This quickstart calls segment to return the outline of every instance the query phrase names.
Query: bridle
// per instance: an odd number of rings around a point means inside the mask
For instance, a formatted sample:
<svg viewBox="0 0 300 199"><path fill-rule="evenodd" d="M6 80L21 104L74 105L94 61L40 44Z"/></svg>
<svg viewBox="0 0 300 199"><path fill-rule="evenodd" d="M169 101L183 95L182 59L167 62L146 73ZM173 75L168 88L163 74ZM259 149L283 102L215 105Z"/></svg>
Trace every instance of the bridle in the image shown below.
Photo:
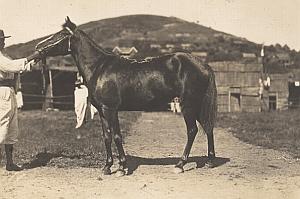
<svg viewBox="0 0 300 199"><path fill-rule="evenodd" d="M71 38L74 34L74 33L69 27L65 27L65 29L71 34L67 37L69 37L68 40L69 38L68 43L68 52L71 52Z"/></svg>
<svg viewBox="0 0 300 199"><path fill-rule="evenodd" d="M50 49L62 41L65 41L63 40L68 39L68 52L71 52L71 38L74 34L74 32L68 27L63 28L66 30L71 34L69 35L67 35L58 40L52 44L50 44L40 49L37 49L38 52L42 55ZM44 40L40 42L35 46L37 46L42 43L47 41L51 39L54 36L51 36L49 37Z"/></svg>

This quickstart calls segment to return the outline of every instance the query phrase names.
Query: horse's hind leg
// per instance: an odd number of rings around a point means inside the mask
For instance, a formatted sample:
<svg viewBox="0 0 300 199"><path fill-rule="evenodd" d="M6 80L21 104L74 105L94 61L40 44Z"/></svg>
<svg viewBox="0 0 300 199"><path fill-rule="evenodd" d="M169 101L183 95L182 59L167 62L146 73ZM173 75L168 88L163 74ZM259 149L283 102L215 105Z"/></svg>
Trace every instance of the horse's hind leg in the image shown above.
<svg viewBox="0 0 300 199"><path fill-rule="evenodd" d="M213 168L215 166L213 162L214 158L215 160L215 156L214 141L213 130L211 130L211 132L207 134L208 146L208 158L207 165L209 168Z"/></svg>
<svg viewBox="0 0 300 199"><path fill-rule="evenodd" d="M213 168L214 166L213 160L215 159L215 151L214 144L213 125L209 123L205 123L205 122L203 119L199 121L205 132L207 136L208 150L208 161L206 162L206 166L210 168Z"/></svg>
<svg viewBox="0 0 300 199"><path fill-rule="evenodd" d="M183 114L187 129L187 142L182 156L180 160L176 165L175 167L175 171L176 173L180 173L184 171L183 168L183 167L187 162L187 160L191 150L195 137L198 131L197 125L196 122L196 118L195 111L191 108L184 108L183 110Z"/></svg>
<svg viewBox="0 0 300 199"><path fill-rule="evenodd" d="M215 153L214 142L213 127L207 127L206 130L208 146L208 160L206 164L208 166L206 167L213 168L214 166L213 160L215 159Z"/></svg>

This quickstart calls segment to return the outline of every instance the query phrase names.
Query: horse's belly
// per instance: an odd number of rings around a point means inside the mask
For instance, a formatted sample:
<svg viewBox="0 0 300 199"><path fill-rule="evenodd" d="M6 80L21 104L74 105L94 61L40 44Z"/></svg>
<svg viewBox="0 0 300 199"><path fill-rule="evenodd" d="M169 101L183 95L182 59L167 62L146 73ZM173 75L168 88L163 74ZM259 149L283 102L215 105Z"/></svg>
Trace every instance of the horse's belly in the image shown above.
<svg viewBox="0 0 300 199"><path fill-rule="evenodd" d="M121 105L120 109L123 110L145 110L149 111L153 110L166 110L168 107L168 103L170 103L172 96L167 92L165 92L161 91L161 93L157 93L153 94L154 93L140 92L128 92L123 94L121 100Z"/></svg>

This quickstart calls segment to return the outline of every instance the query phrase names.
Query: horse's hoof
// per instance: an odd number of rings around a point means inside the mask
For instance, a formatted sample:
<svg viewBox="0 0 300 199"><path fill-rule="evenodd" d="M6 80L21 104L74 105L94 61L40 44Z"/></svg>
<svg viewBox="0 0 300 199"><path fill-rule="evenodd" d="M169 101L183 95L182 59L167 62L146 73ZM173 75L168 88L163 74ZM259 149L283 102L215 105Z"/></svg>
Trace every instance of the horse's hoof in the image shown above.
<svg viewBox="0 0 300 199"><path fill-rule="evenodd" d="M205 168L214 168L215 166L212 161L209 161L205 163Z"/></svg>
<svg viewBox="0 0 300 199"><path fill-rule="evenodd" d="M179 167L175 167L173 170L173 171L175 174L179 174L184 172L184 169Z"/></svg>
<svg viewBox="0 0 300 199"><path fill-rule="evenodd" d="M126 174L124 170L117 170L116 172L116 176L119 177L125 176L125 174Z"/></svg>
<svg viewBox="0 0 300 199"><path fill-rule="evenodd" d="M111 175L111 171L110 168L104 168L102 171L104 175Z"/></svg>

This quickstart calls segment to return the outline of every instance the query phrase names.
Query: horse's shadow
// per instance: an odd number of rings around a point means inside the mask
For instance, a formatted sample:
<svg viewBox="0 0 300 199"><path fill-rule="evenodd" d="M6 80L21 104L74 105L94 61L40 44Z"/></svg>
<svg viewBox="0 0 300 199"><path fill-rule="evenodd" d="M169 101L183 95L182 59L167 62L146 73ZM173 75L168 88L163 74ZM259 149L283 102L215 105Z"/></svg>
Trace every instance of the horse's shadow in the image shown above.
<svg viewBox="0 0 300 199"><path fill-rule="evenodd" d="M158 158L147 158L135 156L127 155L128 175L130 175L141 165L176 165L180 159L179 157ZM191 163L192 162L196 163L196 168L200 168L204 167L206 162L208 161L208 157L206 156L195 156L193 157L189 157L187 163ZM217 167L222 165L230 161L230 158L217 157L213 160L214 166L215 167Z"/></svg>
<svg viewBox="0 0 300 199"><path fill-rule="evenodd" d="M129 155L127 155L127 161L128 171L127 175L131 175L140 165L176 165L180 159L179 157L157 158L147 158ZM41 152L36 155L34 159L29 162L22 165L22 168L27 169L34 169L34 168L46 166L51 160L51 159L61 157L65 157L73 159L76 158L81 158L78 156L68 156L61 153L57 153ZM206 156L195 156L193 157L189 157L187 163L192 163L192 162L196 163L196 168L200 168L204 167L206 162L208 161L208 157ZM217 167L222 165L230 161L230 158L216 157L213 162L214 163L214 167Z"/></svg>

